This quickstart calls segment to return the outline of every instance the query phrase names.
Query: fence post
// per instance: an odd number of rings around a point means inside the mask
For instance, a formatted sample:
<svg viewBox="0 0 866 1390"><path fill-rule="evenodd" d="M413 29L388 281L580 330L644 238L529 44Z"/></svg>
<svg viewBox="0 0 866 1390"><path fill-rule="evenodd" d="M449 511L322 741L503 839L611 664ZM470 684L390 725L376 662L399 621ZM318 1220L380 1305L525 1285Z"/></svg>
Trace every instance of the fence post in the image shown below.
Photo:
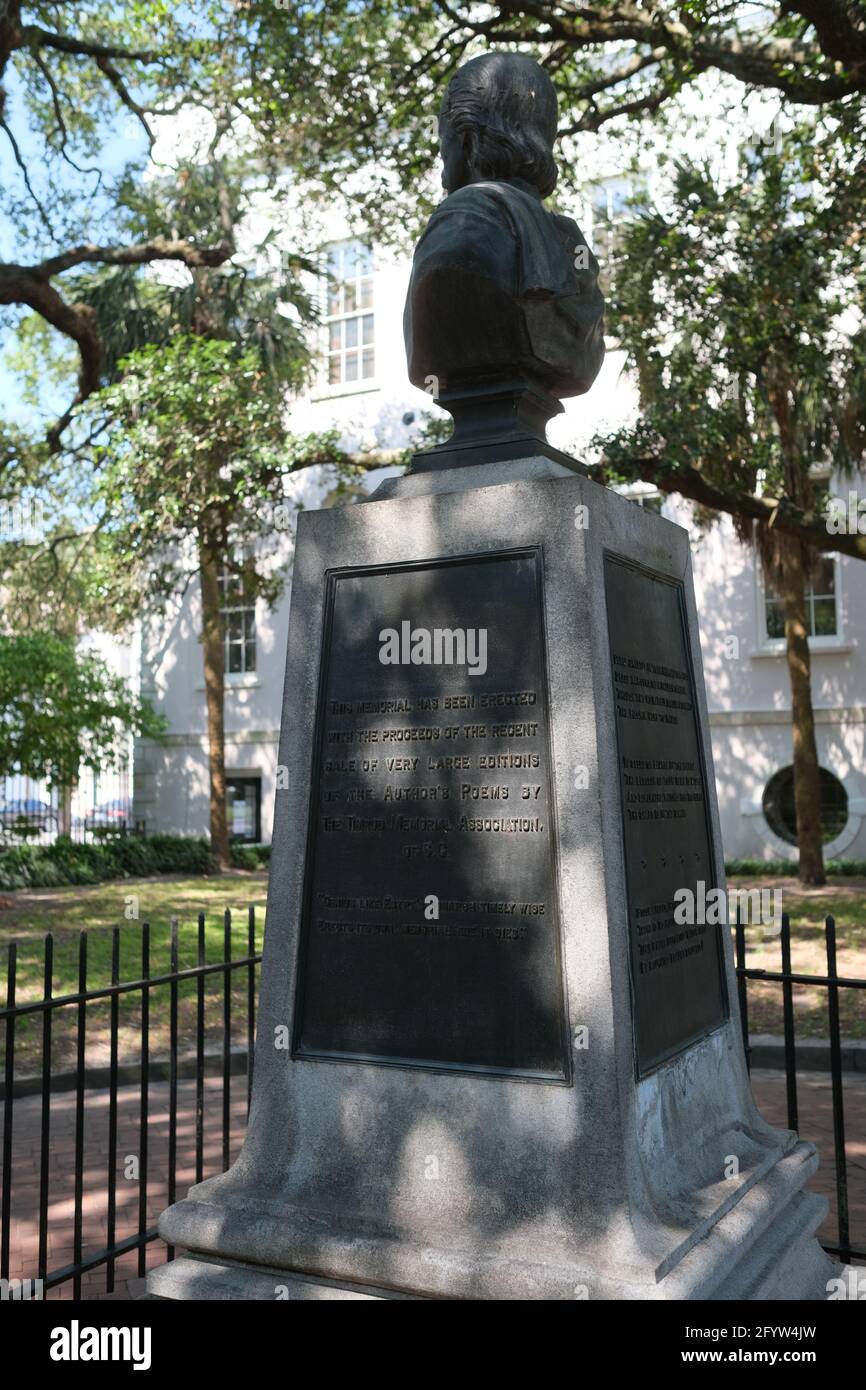
<svg viewBox="0 0 866 1390"><path fill-rule="evenodd" d="M224 960L225 968L223 972L223 1116L222 1161L223 1171L228 1169L230 1161L231 1049L231 969L232 949L231 926L232 920L231 909L226 909L224 913Z"/></svg>
<svg viewBox="0 0 866 1390"><path fill-rule="evenodd" d="M82 1225L83 1207L84 1098L84 1090L86 1067L86 1001L84 997L87 987L87 931L82 929L79 939L79 958L77 1024L77 1065L76 1088L74 1204L73 1260L76 1270L73 1280L73 1298L79 1301L81 1294Z"/></svg>
<svg viewBox="0 0 866 1390"><path fill-rule="evenodd" d="M170 957L170 971L172 978L170 989L170 1056L169 1111L168 1180L168 1204L173 1205L175 1201L176 1189L177 1145L178 1041L178 982L176 977L179 969L179 921L174 915L171 919ZM168 1260L174 1259L174 1247L168 1246Z"/></svg>
<svg viewBox="0 0 866 1390"><path fill-rule="evenodd" d="M8 1280L10 1259L12 1149L13 1119L13 1094L14 1064L16 983L17 963L17 942L11 942L8 949L7 986L7 1007L10 1011L6 1019L5 1042L6 1047L3 1158L2 1204L0 1204L0 1277Z"/></svg>
<svg viewBox="0 0 866 1390"><path fill-rule="evenodd" d="M847 1159L845 1145L844 1100L842 1074L839 1005L839 988L833 981L837 978L836 935L835 919L829 915L825 918L825 930L828 978L831 982L828 986L828 1012L830 1040L832 1096L839 1242L841 1259L851 1259L847 1176Z"/></svg>
<svg viewBox="0 0 866 1390"><path fill-rule="evenodd" d="M49 1188L50 1142L50 1116L52 1057L51 1059L53 1011L49 1004L43 1011L42 1048L42 1073L40 1151L39 1237L38 1250L38 1278L44 1282L47 1276L47 1219ZM43 1001L50 1001L53 993L53 935L49 932L44 940L43 981Z"/></svg>
<svg viewBox="0 0 866 1390"><path fill-rule="evenodd" d="M196 1154L195 1158L196 1182L203 1182L203 1136L204 1114L204 1040L205 1018L205 986L204 975L200 974L197 979L196 1076ZM199 969L205 965L205 915L202 911L198 917L198 941L197 962Z"/></svg>
<svg viewBox="0 0 866 1390"><path fill-rule="evenodd" d="M119 994L113 993L110 1000L110 1050L108 1167L107 1222L107 1245L111 1249L115 1244L116 1227L117 1148L118 1102L119 1001ZM118 985L120 980L120 926L114 926L112 933L111 979L112 986ZM115 1262L113 1258L107 1262L106 1292L114 1292Z"/></svg>
<svg viewBox="0 0 866 1390"><path fill-rule="evenodd" d="M140 1100L139 1165L139 1223L138 1276L143 1277L146 1271L146 1245L143 1239L147 1231L148 1134L149 1090L149 1041L150 991L146 983L142 985L141 1020L141 1067ZM150 976L150 925L145 921L142 925L141 957L142 961L142 980L147 981Z"/></svg>
<svg viewBox="0 0 866 1390"><path fill-rule="evenodd" d="M749 1039L747 983L744 973L746 965L745 929L741 913L740 905L738 900L736 909L735 926L736 955L737 967L737 985L741 1024L747 1071L750 1072L751 1049Z"/></svg>
<svg viewBox="0 0 866 1390"><path fill-rule="evenodd" d="M248 936L247 953L249 960L247 968L247 1090L247 1116L251 1106L254 1062L255 1024L255 963L253 959L255 955L255 906L250 904L248 910Z"/></svg>
<svg viewBox="0 0 866 1390"><path fill-rule="evenodd" d="M790 978L785 978L782 984L787 1103L788 1127L794 1131L798 1131L798 1108L793 1000L793 987ZM784 976L791 977L790 923L788 913L782 913L781 941L782 971Z"/></svg>

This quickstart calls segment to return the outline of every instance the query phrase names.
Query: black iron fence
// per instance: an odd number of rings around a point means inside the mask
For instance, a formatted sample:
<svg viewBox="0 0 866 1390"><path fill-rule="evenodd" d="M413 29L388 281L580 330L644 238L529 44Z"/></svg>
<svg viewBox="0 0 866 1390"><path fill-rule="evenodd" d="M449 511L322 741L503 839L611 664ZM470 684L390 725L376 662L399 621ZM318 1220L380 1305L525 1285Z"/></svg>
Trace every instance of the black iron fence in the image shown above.
<svg viewBox="0 0 866 1390"><path fill-rule="evenodd" d="M788 1129L799 1132L799 1112L794 1000L793 989L796 984L826 989L832 1099L836 1200L837 1243L824 1245L827 1251L844 1261L866 1260L866 1246L852 1246L849 1212L845 1106L842 1061L842 1040L840 1022L840 990L866 990L866 979L840 977L837 968L836 924L833 915L825 918L824 930L827 970L825 976L792 971L790 918L786 912L781 915L780 944L781 969L776 971L746 966L746 948L745 927L738 907L735 925L736 964L743 1039L748 1066L751 1055L749 1021L748 980L779 984L782 994L784 1056Z"/></svg>
<svg viewBox="0 0 866 1390"><path fill-rule="evenodd" d="M84 768L78 785L65 796L57 788L22 774L14 774L0 779L0 845L47 845L55 842L60 834L68 836L75 842L87 843L144 831L133 819L130 771L127 763L99 774Z"/></svg>
<svg viewBox="0 0 866 1390"><path fill-rule="evenodd" d="M247 1112L252 1084L258 953L254 907L248 908L244 955L232 958L232 913L224 913L221 961L206 961L205 914L199 914L195 965L180 968L178 921L171 922L168 971L151 973L151 932L147 922L140 927L140 972L135 979L120 979L120 927L111 932L110 983L88 988L88 935L80 933L76 990L56 996L54 938L45 936L40 997L18 1000L19 959L16 942L8 947L7 998L0 1014L5 1043L0 1231L0 1279L39 1279L41 1294L62 1287L79 1299L84 1277L104 1266L106 1293L114 1290L117 1261L136 1252L138 1276L145 1274L147 1246L158 1237L148 1207L157 1178L160 1201L169 1204L177 1197L179 1085L191 1088L182 1117L185 1127L192 1117L195 1182L230 1166L233 1077L242 1069ZM825 919L826 976L792 972L790 923L786 914L781 920L781 970L746 967L746 932L737 912L735 935L738 986L747 1062L749 1058L749 981L779 984L782 994L788 1126L799 1129L794 986L800 984L827 989L838 1239L826 1249L843 1260L866 1260L866 1249L852 1244L849 1216L845 1110L839 1003L840 991L866 989L866 981L837 975L835 919ZM71 1154L71 1259L52 1265L52 1109L66 1089L74 1096ZM131 1084L137 1113L134 1230L123 1235L118 1214L119 1088ZM153 1086L166 1085L167 1152L158 1173L150 1167ZM15 1157L16 1098L40 1095L38 1125L25 1159ZM52 1071L52 1040L55 1017L71 1014L75 1067L62 1075ZM120 1007L122 998L139 1000L137 1057L132 1067L120 1057ZM87 1065L88 1010L108 1008L106 1066ZM41 1070L16 1069L16 1039L33 1019L41 1033ZM19 1178L34 1257L25 1269L16 1253L12 1222L18 1207ZM167 1033L161 1016L160 1037L167 1036L167 1056L152 1056L151 1027L155 992L167 993ZM93 1187L104 1209L104 1240L85 1242L85 1203ZM100 1170L85 1151L86 1119L102 1127L105 1140ZM205 1143L206 1098L218 1105L217 1143L211 1150ZM195 1031L195 1050L180 1054L179 1004L188 1004L184 1033ZM221 979L220 997L206 1000L207 980ZM209 1074L218 1084L205 1095ZM217 1049L205 1046L216 1031ZM97 1114L92 1097L103 1100ZM243 1003L237 1008L238 982Z"/></svg>
<svg viewBox="0 0 866 1390"><path fill-rule="evenodd" d="M4 1291L37 1278L39 1294L67 1284L74 1299L81 1297L83 1275L105 1266L105 1292L114 1292L116 1261L136 1251L138 1277L146 1271L146 1247L158 1237L149 1209L155 1175L159 1180L161 1206L176 1200L178 1158L178 1089L185 1077L194 1093L186 1110L194 1112L194 1178L197 1183L230 1165L233 1076L243 1065L247 1113L252 1085L257 975L261 954L257 951L255 907L247 911L244 955L232 958L232 912L223 914L222 960L207 962L205 913L198 914L195 966L180 968L179 921L171 920L168 971L151 973L151 925L140 926L140 975L131 979L120 979L121 927L111 929L110 983L88 988L88 933L80 932L76 990L55 995L55 938L49 933L44 939L41 998L18 1001L19 962L18 943L9 944L6 1001L0 1016L5 1035L0 1232L0 1277ZM65 1161L71 1160L71 1260L51 1268L52 1222L52 1173L57 1184L58 1166L53 1152L53 1110L60 1095L71 1088L74 1095L74 1121ZM121 1234L118 1208L119 1132L119 1089L131 1083L138 1090L133 1180L138 1192L131 1234ZM167 1083L167 1151L161 1173L154 1175L150 1168L151 1093L158 1083ZM41 1095L41 1114L24 1157L15 1151L16 1100L30 1093ZM72 1071L58 1074L51 1069L55 1018L71 1014L75 1064ZM88 1066L88 1010L107 1006L107 1065ZM132 1066L120 1056L121 999L137 999L138 1057ZM32 1050L16 1075L16 1035L34 1018L41 1024L41 1070L33 1075ZM220 1141L218 1154L205 1146L206 1076L217 1077ZM97 1185L104 1211L87 1223L89 1238L104 1220L105 1242L85 1251L85 1168L88 1190ZM167 1017L159 1020L168 1055L154 1058L151 1043L153 1000L158 991L167 1002ZM179 1004L190 1004L196 1045L192 1054L180 1054ZM102 1163L85 1150L86 1119L89 1140L95 1127L101 1131ZM19 1240L28 1244L26 1267L12 1239L13 1199L19 1219ZM61 1171L61 1206L69 1206L70 1174ZM221 998L206 998L207 981L221 976ZM242 1008L237 1012L234 981L244 983ZM218 1049L206 1048L206 1039L218 1032ZM104 1105L94 1107L94 1095L104 1098ZM39 1231L34 1251L33 1228ZM22 1200L17 1200L19 1178Z"/></svg>

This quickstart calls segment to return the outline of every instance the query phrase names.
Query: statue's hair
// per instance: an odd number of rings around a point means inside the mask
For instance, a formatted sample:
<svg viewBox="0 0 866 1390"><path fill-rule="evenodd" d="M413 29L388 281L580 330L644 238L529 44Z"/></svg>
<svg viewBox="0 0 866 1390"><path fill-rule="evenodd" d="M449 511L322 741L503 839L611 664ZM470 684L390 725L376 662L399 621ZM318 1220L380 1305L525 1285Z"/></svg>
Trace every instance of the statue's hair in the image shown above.
<svg viewBox="0 0 866 1390"><path fill-rule="evenodd" d="M542 197L547 197L556 185L557 171L551 150L557 129L558 104L555 89L547 73L528 54L494 51L470 60L458 69L445 92L440 115L460 138L472 181L521 177L536 187Z"/></svg>

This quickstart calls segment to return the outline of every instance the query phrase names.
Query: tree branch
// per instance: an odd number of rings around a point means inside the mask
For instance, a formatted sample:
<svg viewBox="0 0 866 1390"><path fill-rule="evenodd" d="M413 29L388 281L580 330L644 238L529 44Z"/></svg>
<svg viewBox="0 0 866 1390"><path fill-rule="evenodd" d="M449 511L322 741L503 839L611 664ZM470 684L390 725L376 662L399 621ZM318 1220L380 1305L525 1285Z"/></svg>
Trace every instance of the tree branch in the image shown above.
<svg viewBox="0 0 866 1390"><path fill-rule="evenodd" d="M829 533L824 516L801 509L785 498L758 497L709 482L699 470L691 466L677 466L658 456L641 456L628 460L629 469L642 480L653 484L666 494L678 494L712 510L722 512L736 518L747 517L764 524L784 534L794 536L816 550L827 553L837 552L866 562L866 535ZM603 463L597 475L602 482L607 480L607 467Z"/></svg>
<svg viewBox="0 0 866 1390"><path fill-rule="evenodd" d="M786 0L781 7L782 14L796 14L806 19L816 32L822 50L828 57L848 66L860 67L866 64L866 26L855 24L853 17L854 6L841 0Z"/></svg>
<svg viewBox="0 0 866 1390"><path fill-rule="evenodd" d="M143 264L162 259L180 261L190 267L219 266L234 253L234 246L226 240L212 247L199 247L186 240L155 237L146 242L125 246L99 246L93 243L85 243L43 261L31 269L42 278L49 278L79 264L94 263L121 265Z"/></svg>
<svg viewBox="0 0 866 1390"><path fill-rule="evenodd" d="M68 131L62 109L61 96L59 88L49 67L39 52L35 50L33 57L35 63L49 88L60 140L59 152L64 160L77 172L84 174L96 174L99 184L102 180L102 171L95 167L83 168L74 161L68 153ZM53 135L53 131L48 137L49 144Z"/></svg>
<svg viewBox="0 0 866 1390"><path fill-rule="evenodd" d="M190 267L220 265L233 254L234 246L227 240L214 247L197 247L186 240L158 238L128 246L103 247L86 243L31 266L0 262L0 305L25 305L41 316L53 327L77 344L80 360L78 390L69 407L48 432L48 441L53 453L59 449L61 436L76 406L99 387L104 354L100 330L95 310L83 303L69 304L51 283L52 277L74 266L89 263L120 265L138 265L160 260L180 261Z"/></svg>
<svg viewBox="0 0 866 1390"><path fill-rule="evenodd" d="M15 161L21 172L27 190L49 235L53 238L54 233L51 221L46 210L34 190L30 182L28 169L21 155L18 145L12 132L5 120L0 117L0 127L8 137Z"/></svg>
<svg viewBox="0 0 866 1390"><path fill-rule="evenodd" d="M495 16L482 20L463 12L447 0L436 1L452 24L448 37L458 34L490 38L503 45L537 44L542 50L577 53L611 44L636 45L636 52L613 74L601 68L568 94L574 100L589 99L646 67L667 57L674 70L673 76L686 80L715 67L747 85L778 90L793 101L807 105L818 105L866 90L866 30L854 23L843 0L787 0L781 3L767 30L754 32L746 39L706 23L673 19L668 9L625 3L600 10L598 6L574 4L553 8L543 0L501 0ZM603 123L621 115L656 109L680 85L675 79L646 97L600 109L594 107L564 133L598 129ZM802 15L813 26L818 43L776 34L773 26L791 13Z"/></svg>
<svg viewBox="0 0 866 1390"><path fill-rule="evenodd" d="M628 116L645 113L655 113L671 95L671 89L667 83L661 83L640 97L599 108L592 102L577 121L568 126L559 129L558 134L561 137L583 132L598 132L605 122L621 116Z"/></svg>
<svg viewBox="0 0 866 1390"><path fill-rule="evenodd" d="M36 49L46 47L74 56L132 61L147 64L155 63L173 55L159 50L138 50L92 42L72 36L59 34L44 29L37 25L24 25L19 32L19 40L15 47Z"/></svg>
<svg viewBox="0 0 866 1390"><path fill-rule="evenodd" d="M110 59L104 56L97 56L96 65L105 75L117 93L121 101L137 118L144 130L151 149L155 142L155 136L147 120L144 110L134 99L126 86L118 69L111 63Z"/></svg>
<svg viewBox="0 0 866 1390"><path fill-rule="evenodd" d="M597 77L567 90L564 95L569 99L575 101L588 100L628 80L647 67L657 64L667 56L667 49L658 47L644 54L637 54L628 62L611 73Z"/></svg>

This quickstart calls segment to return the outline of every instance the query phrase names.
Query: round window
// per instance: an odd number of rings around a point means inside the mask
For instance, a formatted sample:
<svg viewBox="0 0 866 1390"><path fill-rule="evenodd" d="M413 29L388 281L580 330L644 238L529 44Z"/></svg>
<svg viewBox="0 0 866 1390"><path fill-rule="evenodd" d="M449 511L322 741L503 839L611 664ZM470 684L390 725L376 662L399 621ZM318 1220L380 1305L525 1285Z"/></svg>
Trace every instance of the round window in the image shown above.
<svg viewBox="0 0 866 1390"><path fill-rule="evenodd" d="M797 845L793 766L788 766L775 773L766 786L762 801L763 812L767 822L773 832L787 843ZM843 831L848 819L848 798L844 787L837 777L824 768L820 768L822 840L826 843L836 838Z"/></svg>

